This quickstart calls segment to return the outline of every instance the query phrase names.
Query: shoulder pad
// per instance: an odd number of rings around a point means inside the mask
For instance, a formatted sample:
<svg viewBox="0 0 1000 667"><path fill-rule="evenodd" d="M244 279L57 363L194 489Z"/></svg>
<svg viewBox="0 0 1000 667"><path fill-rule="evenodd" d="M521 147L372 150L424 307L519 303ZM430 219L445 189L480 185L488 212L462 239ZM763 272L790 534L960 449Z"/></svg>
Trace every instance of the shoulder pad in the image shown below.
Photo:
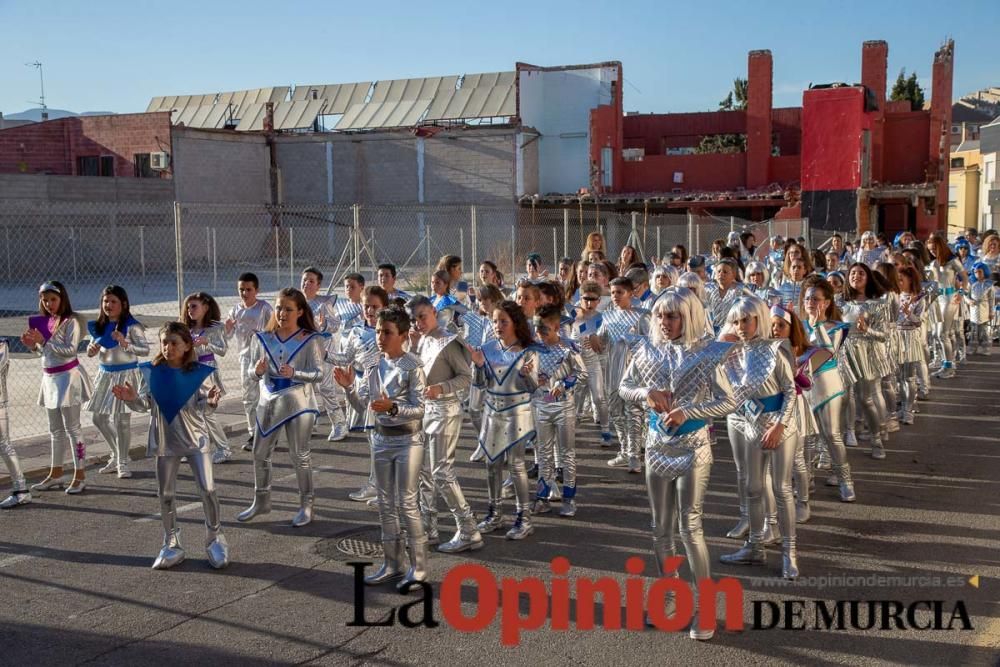
<svg viewBox="0 0 1000 667"><path fill-rule="evenodd" d="M423 364L419 357L407 351L399 360L396 364L401 370L405 370L407 371L414 370L423 366Z"/></svg>

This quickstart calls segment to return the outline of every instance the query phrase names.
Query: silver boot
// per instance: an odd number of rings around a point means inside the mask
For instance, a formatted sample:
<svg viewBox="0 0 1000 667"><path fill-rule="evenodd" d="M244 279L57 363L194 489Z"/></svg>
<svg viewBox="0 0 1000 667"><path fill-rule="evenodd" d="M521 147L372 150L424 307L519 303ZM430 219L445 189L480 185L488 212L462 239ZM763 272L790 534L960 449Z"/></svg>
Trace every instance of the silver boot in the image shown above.
<svg viewBox="0 0 1000 667"><path fill-rule="evenodd" d="M564 517L574 517L577 511L577 507L574 498L569 498L563 500L559 513L559 516Z"/></svg>
<svg viewBox="0 0 1000 667"><path fill-rule="evenodd" d="M30 492L28 491L26 483L22 482L14 485L11 495L5 499L0 504L0 509L10 509L22 505L30 503L32 498Z"/></svg>
<svg viewBox="0 0 1000 667"><path fill-rule="evenodd" d="M771 545L779 543L783 537L777 524L777 520L776 515L767 517L765 524L765 528L761 540L761 544L765 545Z"/></svg>
<svg viewBox="0 0 1000 667"><path fill-rule="evenodd" d="M785 537L783 541L782 566L782 577L786 579L796 579L799 575L799 570L797 562L796 537Z"/></svg>
<svg viewBox="0 0 1000 667"><path fill-rule="evenodd" d="M387 581L401 577L404 573L401 566L402 559L403 543L399 538L392 539L383 539L383 545L384 555L382 567L377 571L371 575L365 577L364 582L368 585L377 585Z"/></svg>
<svg viewBox="0 0 1000 667"><path fill-rule="evenodd" d="M185 553L180 543L179 536L179 530L171 530L165 534L164 543L152 566L152 569L169 569L181 563L185 558Z"/></svg>
<svg viewBox="0 0 1000 667"><path fill-rule="evenodd" d="M271 510L271 500L269 491L256 491L254 497L254 501L250 507L237 515L237 520L241 522L245 522L250 520L257 516L269 513Z"/></svg>
<svg viewBox="0 0 1000 667"><path fill-rule="evenodd" d="M501 506L500 502L491 502L487 514L482 521L478 523L477 530L482 534L491 533L501 528L503 524Z"/></svg>
<svg viewBox="0 0 1000 667"><path fill-rule="evenodd" d="M408 547L410 563L410 567L403 578L397 585L397 588L401 593L408 584L425 581L427 577L427 542L426 538L408 539Z"/></svg>
<svg viewBox="0 0 1000 667"><path fill-rule="evenodd" d="M746 541L742 548L731 554L725 554L720 557L720 562L728 564L757 565L766 565L766 552L763 544L758 542Z"/></svg>
<svg viewBox="0 0 1000 667"><path fill-rule="evenodd" d="M459 529L454 535L451 540L438 546L437 551L444 553L457 553L469 550L475 551L481 549L485 544L481 534L473 522L469 522L469 524Z"/></svg>
<svg viewBox="0 0 1000 667"><path fill-rule="evenodd" d="M227 541L222 533L220 532L210 537L206 545L206 552L209 563L214 569L221 569L226 567L229 563L229 550Z"/></svg>
<svg viewBox="0 0 1000 667"><path fill-rule="evenodd" d="M726 537L730 539L745 539L749 531L749 521L747 508L744 504L739 507L740 513L740 518L738 522L731 530L727 532Z"/></svg>
<svg viewBox="0 0 1000 667"><path fill-rule="evenodd" d="M856 498L849 464L845 464L841 467L834 468L838 482L840 498L841 502L855 502Z"/></svg>
<svg viewBox="0 0 1000 667"><path fill-rule="evenodd" d="M524 539L532 534L534 530L530 520L530 513L525 511L519 511L516 515L514 524L510 530L506 533L505 538L512 540L519 540Z"/></svg>
<svg viewBox="0 0 1000 667"><path fill-rule="evenodd" d="M810 507L808 501L801 501L796 503L795 512L795 523L805 523L810 519L811 513Z"/></svg>
<svg viewBox="0 0 1000 667"><path fill-rule="evenodd" d="M292 521L292 527L302 527L312 522L313 518L314 498L312 494L301 497L301 504L300 509Z"/></svg>

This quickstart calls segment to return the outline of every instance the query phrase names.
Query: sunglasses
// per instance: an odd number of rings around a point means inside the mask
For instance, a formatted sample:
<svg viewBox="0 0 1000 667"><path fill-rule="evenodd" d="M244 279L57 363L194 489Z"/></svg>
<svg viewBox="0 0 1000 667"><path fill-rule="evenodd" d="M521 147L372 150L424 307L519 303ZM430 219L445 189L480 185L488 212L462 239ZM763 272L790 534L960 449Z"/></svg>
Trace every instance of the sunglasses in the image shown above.
<svg viewBox="0 0 1000 667"><path fill-rule="evenodd" d="M586 296L581 298L582 301L599 301L601 297L587 296Z"/></svg>

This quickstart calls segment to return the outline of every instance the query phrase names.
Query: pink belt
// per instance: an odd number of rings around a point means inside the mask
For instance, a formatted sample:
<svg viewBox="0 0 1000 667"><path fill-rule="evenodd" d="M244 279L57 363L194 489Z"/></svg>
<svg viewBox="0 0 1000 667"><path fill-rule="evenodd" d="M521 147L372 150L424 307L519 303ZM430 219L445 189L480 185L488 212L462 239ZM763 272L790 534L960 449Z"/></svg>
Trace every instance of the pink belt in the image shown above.
<svg viewBox="0 0 1000 667"><path fill-rule="evenodd" d="M211 353L207 354L198 356L198 361L202 363L214 362L215 360L214 354Z"/></svg>
<svg viewBox="0 0 1000 667"><path fill-rule="evenodd" d="M56 374L70 370L79 366L79 362L76 358L70 362L59 366L43 368L43 371L47 374Z"/></svg>

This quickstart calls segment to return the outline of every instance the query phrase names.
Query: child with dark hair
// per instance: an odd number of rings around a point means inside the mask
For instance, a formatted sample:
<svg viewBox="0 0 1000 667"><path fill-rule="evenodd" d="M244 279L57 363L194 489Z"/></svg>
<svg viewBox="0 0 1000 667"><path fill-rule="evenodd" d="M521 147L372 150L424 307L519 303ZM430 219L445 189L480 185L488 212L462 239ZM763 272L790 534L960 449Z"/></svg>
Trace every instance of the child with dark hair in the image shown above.
<svg viewBox="0 0 1000 667"><path fill-rule="evenodd" d="M153 569L168 569L182 562L185 556L176 522L176 482L181 462L187 458L202 499L207 533L206 552L210 566L217 569L226 567L229 562L228 545L222 532L220 507L214 482L210 441L206 416L216 408L222 392L212 380L213 368L197 360L195 345L188 327L179 321L164 324L159 333L160 350L152 362L142 363L139 384L134 386L128 380L112 388L115 397L124 402L134 411L151 413L147 454L156 458L156 474L164 535L163 546L153 564Z"/></svg>
<svg viewBox="0 0 1000 667"><path fill-rule="evenodd" d="M217 301L210 295L204 292L198 292L188 296L184 302L180 319L190 329L198 361L216 369L212 376L212 381L220 391L220 396L224 396L226 392L218 367L217 356L224 356L228 350L225 327L221 322L221 313ZM228 461L233 457L226 434L214 414L209 414L205 417L211 442L215 448L213 463L220 464Z"/></svg>
<svg viewBox="0 0 1000 667"><path fill-rule="evenodd" d="M317 332L323 336L326 355L339 352L341 342L340 330L348 327L343 318L354 319L354 305L344 305L337 296L319 293L324 276L319 269L311 266L303 270L300 285L311 311ZM331 423L331 429L327 439L331 442L343 440L348 434L348 422L342 402L344 394L332 379L332 367L328 366L317 389L323 407ZM360 308L356 311L360 314Z"/></svg>
<svg viewBox="0 0 1000 667"><path fill-rule="evenodd" d="M249 358L250 346L255 333L264 330L271 318L274 309L266 301L258 299L259 281L255 273L245 272L238 277L237 286L240 302L232 307L225 322L226 340L235 338L238 349L242 396L242 402L248 426L248 438L243 450L251 451L255 424L254 417L259 396L259 384L252 380L249 373Z"/></svg>

